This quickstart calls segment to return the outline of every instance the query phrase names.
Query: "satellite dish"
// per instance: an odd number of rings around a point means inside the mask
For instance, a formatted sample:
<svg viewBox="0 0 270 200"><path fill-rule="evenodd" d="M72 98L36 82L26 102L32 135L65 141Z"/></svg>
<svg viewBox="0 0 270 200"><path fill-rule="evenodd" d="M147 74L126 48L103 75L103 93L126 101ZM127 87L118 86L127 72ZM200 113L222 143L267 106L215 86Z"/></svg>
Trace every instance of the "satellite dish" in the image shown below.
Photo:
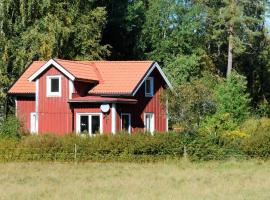
<svg viewBox="0 0 270 200"><path fill-rule="evenodd" d="M103 113L107 113L108 112L110 108L109 104L102 104L100 107L100 108Z"/></svg>

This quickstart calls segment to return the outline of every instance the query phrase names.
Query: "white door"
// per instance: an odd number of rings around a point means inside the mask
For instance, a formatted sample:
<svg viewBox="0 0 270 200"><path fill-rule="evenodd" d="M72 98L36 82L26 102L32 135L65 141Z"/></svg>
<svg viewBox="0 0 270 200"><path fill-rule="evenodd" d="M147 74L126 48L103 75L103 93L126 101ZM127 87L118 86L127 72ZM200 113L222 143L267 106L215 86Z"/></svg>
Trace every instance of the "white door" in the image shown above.
<svg viewBox="0 0 270 200"><path fill-rule="evenodd" d="M155 129L154 126L154 113L145 113L144 115L145 131L148 132L149 132L153 134Z"/></svg>
<svg viewBox="0 0 270 200"><path fill-rule="evenodd" d="M34 113L31 113L30 120L30 132L33 133L37 133L37 117L36 113L32 112Z"/></svg>

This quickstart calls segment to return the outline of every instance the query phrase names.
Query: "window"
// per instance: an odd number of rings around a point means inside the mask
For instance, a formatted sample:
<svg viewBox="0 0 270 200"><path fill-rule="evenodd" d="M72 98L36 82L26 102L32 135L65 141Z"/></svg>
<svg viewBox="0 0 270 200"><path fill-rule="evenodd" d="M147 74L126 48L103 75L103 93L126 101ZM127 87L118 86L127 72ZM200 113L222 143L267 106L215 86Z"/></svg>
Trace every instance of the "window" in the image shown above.
<svg viewBox="0 0 270 200"><path fill-rule="evenodd" d="M144 119L145 131L147 132L151 132L149 133L153 134L155 129L154 126L154 113L145 113L144 115Z"/></svg>
<svg viewBox="0 0 270 200"><path fill-rule="evenodd" d="M148 77L145 81L145 96L152 97L154 93L154 81L153 77Z"/></svg>
<svg viewBox="0 0 270 200"><path fill-rule="evenodd" d="M61 76L57 75L58 76L47 76L46 84L47 90L47 97L60 97L61 95Z"/></svg>
<svg viewBox="0 0 270 200"><path fill-rule="evenodd" d="M102 133L102 114L100 113L80 113L78 114L77 115L77 133L78 133L82 135L92 135L90 136L96 135Z"/></svg>
<svg viewBox="0 0 270 200"><path fill-rule="evenodd" d="M129 113L122 113L121 116L121 130L126 131L129 133L131 133L131 114Z"/></svg>

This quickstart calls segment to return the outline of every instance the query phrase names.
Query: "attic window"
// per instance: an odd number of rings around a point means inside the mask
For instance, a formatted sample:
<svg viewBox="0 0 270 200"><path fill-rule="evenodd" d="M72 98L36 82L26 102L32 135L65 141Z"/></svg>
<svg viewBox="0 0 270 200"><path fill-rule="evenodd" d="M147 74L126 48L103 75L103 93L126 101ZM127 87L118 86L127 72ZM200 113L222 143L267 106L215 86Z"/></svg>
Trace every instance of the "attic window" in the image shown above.
<svg viewBox="0 0 270 200"><path fill-rule="evenodd" d="M148 97L152 97L154 93L154 81L153 77L148 77L145 81L145 96Z"/></svg>
<svg viewBox="0 0 270 200"><path fill-rule="evenodd" d="M58 76L47 76L46 85L47 97L61 97L61 76L57 75Z"/></svg>

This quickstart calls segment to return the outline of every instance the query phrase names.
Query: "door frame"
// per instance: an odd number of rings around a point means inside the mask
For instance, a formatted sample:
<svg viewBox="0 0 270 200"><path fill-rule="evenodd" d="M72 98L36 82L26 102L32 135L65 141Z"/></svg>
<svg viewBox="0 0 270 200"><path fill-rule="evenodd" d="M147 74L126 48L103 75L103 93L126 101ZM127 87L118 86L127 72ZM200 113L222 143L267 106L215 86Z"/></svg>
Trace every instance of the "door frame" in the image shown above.
<svg viewBox="0 0 270 200"><path fill-rule="evenodd" d="M91 122L92 118L92 116L99 116L100 118L100 134L103 134L103 114L101 113L76 113L76 134L79 135L80 135L81 131L80 133L80 117L83 116L88 116L89 124L89 128L88 126L89 130L89 136L93 136L96 135L91 132L92 127L90 126L92 126Z"/></svg>
<svg viewBox="0 0 270 200"><path fill-rule="evenodd" d="M123 115L127 115L129 120L129 122L128 133L131 134L131 113L121 113L121 132L123 130L122 123L122 117Z"/></svg>
<svg viewBox="0 0 270 200"><path fill-rule="evenodd" d="M38 128L38 124L37 113L35 112L31 112L30 115L30 133L33 134L37 134ZM33 129L34 127L32 127L33 123L33 121L34 119L35 129L34 131ZM33 120L33 116L35 116L35 120L34 118Z"/></svg>
<svg viewBox="0 0 270 200"><path fill-rule="evenodd" d="M151 115L152 117L151 118L150 127L150 131L151 135L153 135L155 130L155 114L152 112L145 112L144 115L144 131L146 132L147 131L146 128L146 115Z"/></svg>

